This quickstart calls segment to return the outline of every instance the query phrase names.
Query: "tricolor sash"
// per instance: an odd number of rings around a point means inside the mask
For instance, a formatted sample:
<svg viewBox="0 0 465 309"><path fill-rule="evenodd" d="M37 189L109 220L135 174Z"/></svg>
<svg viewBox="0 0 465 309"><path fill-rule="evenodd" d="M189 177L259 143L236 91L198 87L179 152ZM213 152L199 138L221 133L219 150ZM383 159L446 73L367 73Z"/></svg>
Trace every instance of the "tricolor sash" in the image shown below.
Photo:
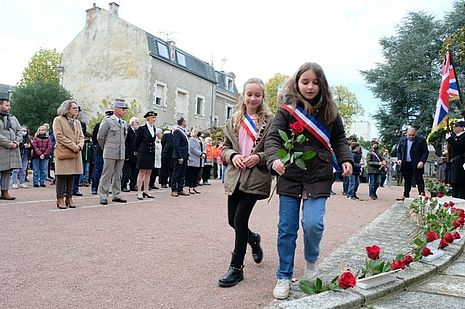
<svg viewBox="0 0 465 309"><path fill-rule="evenodd" d="M249 115L245 114L244 118L242 123L243 127L247 133L248 136L255 142L257 138L258 132L257 133L257 128L254 121L253 120Z"/></svg>
<svg viewBox="0 0 465 309"><path fill-rule="evenodd" d="M297 105L294 111L289 105L283 104L282 108L290 113L299 123L303 125L306 130L310 133L329 151L332 156L333 171L339 171L339 166L335 155L330 143L331 135L327 128L320 123L319 123L317 119L310 115L306 113L302 107L298 106Z"/></svg>

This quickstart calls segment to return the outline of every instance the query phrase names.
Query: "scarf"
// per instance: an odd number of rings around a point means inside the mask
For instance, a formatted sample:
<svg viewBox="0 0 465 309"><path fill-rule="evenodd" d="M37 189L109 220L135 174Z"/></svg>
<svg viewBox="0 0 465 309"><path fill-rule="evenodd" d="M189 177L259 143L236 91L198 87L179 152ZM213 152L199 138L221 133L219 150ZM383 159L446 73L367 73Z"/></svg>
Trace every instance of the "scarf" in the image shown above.
<svg viewBox="0 0 465 309"><path fill-rule="evenodd" d="M1 117L2 115L4 125L4 129L6 130L10 130L11 128L11 123L10 114L5 112L0 112Z"/></svg>

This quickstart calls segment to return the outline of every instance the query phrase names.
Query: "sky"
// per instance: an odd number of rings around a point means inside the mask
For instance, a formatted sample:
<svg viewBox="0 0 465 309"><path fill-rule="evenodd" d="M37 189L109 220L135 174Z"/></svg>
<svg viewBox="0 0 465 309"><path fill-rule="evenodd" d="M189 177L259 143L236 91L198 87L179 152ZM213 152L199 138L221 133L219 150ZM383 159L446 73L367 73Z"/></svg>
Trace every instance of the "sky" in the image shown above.
<svg viewBox="0 0 465 309"><path fill-rule="evenodd" d="M410 11L424 11L442 20L446 11L452 10L453 0L336 0L314 1L309 0L271 1L178 0L172 1L117 0L119 6L119 17L154 35L164 39L168 37L176 42L178 47L200 59L213 64L216 69L235 73L237 86L241 91L243 82L251 77L259 77L266 82L277 73L292 75L303 62L317 62L323 67L330 86L343 85L353 92L366 111L364 116L360 115L356 120L368 120L374 123L371 117L381 103L373 95L359 72L374 68L383 61L379 40L396 34L396 28ZM35 52L42 48L63 50L83 28L85 23L85 10L91 8L94 2L99 7L107 9L109 1L57 0L0 0L2 11L0 22L0 61L1 67L0 83L14 85L20 80L22 72Z"/></svg>

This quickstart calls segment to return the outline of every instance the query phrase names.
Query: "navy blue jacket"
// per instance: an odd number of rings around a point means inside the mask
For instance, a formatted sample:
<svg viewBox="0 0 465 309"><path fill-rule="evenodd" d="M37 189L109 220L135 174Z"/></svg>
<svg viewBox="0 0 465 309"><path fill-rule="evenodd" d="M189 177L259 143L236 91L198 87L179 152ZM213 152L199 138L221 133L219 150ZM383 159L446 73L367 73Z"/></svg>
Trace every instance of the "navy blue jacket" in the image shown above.
<svg viewBox="0 0 465 309"><path fill-rule="evenodd" d="M178 128L173 131L172 136L173 134L173 153L172 158L175 159L187 159L188 157L188 139L186 135Z"/></svg>
<svg viewBox="0 0 465 309"><path fill-rule="evenodd" d="M417 135L413 138L412 145L410 151L410 155L411 161L413 166L416 166L420 161L426 163L429 154L426 141L423 137ZM407 139L405 136L400 139L397 151L397 159L402 161L402 167L406 161L407 151Z"/></svg>

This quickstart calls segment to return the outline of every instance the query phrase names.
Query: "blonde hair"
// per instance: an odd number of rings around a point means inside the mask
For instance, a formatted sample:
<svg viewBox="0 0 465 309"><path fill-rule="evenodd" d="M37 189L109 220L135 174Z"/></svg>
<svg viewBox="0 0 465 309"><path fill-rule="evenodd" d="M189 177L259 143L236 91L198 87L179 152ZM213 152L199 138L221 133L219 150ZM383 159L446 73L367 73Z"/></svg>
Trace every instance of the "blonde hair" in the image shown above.
<svg viewBox="0 0 465 309"><path fill-rule="evenodd" d="M77 105L77 103L73 100L66 100L58 107L57 111L57 115L60 116L67 116L70 108L73 103Z"/></svg>
<svg viewBox="0 0 465 309"><path fill-rule="evenodd" d="M323 113L325 124L331 124L337 117L338 112L336 104L333 99L328 83L323 70L319 64L311 62L307 62L300 66L298 70L286 84L283 90L283 103L291 105L295 107L298 102L302 102L304 106L305 111L310 114L314 114L318 109ZM320 91L318 95L318 102L313 105L301 95L298 85L300 77L306 72L312 70L317 78Z"/></svg>
<svg viewBox="0 0 465 309"><path fill-rule="evenodd" d="M201 128L195 127L193 127L191 131L191 137L197 137L197 134L202 131L199 129Z"/></svg>
<svg viewBox="0 0 465 309"><path fill-rule="evenodd" d="M37 137L39 133L39 129L40 131L41 129L45 131L45 133L47 133L47 129L44 125L40 125L42 126L39 126L35 134L34 133L34 137Z"/></svg>
<svg viewBox="0 0 465 309"><path fill-rule="evenodd" d="M264 123L266 118L270 115L270 111L268 109L266 105L265 98L265 86L262 80L258 78L249 78L244 84L242 93L238 97L236 101L235 112L233 116L233 124L235 132L238 133L239 128L241 124L246 113L245 94L245 90L247 85L252 84L257 84L262 87L263 95L263 99L262 104L259 105L257 109L257 118L259 127Z"/></svg>

